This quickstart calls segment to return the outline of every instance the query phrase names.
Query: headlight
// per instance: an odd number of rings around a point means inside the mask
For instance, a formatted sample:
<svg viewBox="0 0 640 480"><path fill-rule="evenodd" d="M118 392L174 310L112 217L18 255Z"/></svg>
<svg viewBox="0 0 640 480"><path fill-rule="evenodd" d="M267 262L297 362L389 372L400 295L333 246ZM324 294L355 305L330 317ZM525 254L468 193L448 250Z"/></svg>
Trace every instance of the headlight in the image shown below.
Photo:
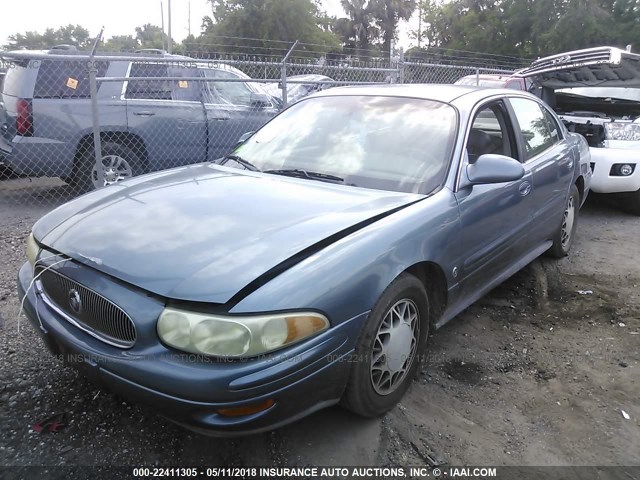
<svg viewBox="0 0 640 480"><path fill-rule="evenodd" d="M628 122L612 122L608 123L605 123L605 137L610 140L617 140L640 141L640 124Z"/></svg>
<svg viewBox="0 0 640 480"><path fill-rule="evenodd" d="M243 316L226 316L198 313L167 307L158 318L157 331L162 341L171 346L184 351L222 357L249 357L263 354L293 344L327 329L330 323L323 315L313 312L280 313L271 315Z"/></svg>
<svg viewBox="0 0 640 480"><path fill-rule="evenodd" d="M30 233L27 239L26 248L26 255L29 262L33 267L35 264L36 259L41 249L36 242L33 236L33 233Z"/></svg>

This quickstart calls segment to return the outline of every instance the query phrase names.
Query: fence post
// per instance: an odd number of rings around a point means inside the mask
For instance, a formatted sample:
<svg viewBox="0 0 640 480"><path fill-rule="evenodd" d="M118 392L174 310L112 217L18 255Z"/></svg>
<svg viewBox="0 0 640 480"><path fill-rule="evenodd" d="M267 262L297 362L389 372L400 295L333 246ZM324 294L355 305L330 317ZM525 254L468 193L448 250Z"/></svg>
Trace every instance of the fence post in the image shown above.
<svg viewBox="0 0 640 480"><path fill-rule="evenodd" d="M289 57L299 42L300 41L296 40L283 59L281 65L281 72L282 94L283 108L287 107L288 100L287 95L286 72L286 63Z"/></svg>
<svg viewBox="0 0 640 480"><path fill-rule="evenodd" d="M405 76L404 54L404 51L402 47L399 49L398 70L398 83L400 84L404 84Z"/></svg>
<svg viewBox="0 0 640 480"><path fill-rule="evenodd" d="M479 68L476 68L476 86L479 86Z"/></svg>
<svg viewBox="0 0 640 480"><path fill-rule="evenodd" d="M97 46L103 35L104 28L103 26L95 40L91 51L89 65L89 76L91 103L93 135L94 145L95 163L99 179L104 177L104 173L102 157L99 117L98 113L97 82L96 78L97 74L97 70L94 59Z"/></svg>

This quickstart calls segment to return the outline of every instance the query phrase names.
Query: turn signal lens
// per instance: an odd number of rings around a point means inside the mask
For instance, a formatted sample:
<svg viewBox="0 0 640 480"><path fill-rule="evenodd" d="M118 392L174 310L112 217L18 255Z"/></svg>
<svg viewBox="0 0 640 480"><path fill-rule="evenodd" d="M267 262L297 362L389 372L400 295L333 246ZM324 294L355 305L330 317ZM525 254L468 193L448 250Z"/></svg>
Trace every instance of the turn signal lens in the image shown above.
<svg viewBox="0 0 640 480"><path fill-rule="evenodd" d="M230 408L225 408L217 410L217 413L224 416L239 416L248 415L260 412L265 410L269 408L275 404L275 401L272 399L268 399L263 402L251 405L244 406L240 407Z"/></svg>

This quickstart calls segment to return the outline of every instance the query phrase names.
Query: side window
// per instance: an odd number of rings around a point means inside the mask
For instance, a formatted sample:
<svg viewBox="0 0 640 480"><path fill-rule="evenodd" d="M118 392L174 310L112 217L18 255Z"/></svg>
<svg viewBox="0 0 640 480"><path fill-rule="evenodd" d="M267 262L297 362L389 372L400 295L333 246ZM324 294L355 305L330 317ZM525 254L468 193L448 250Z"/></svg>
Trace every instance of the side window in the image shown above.
<svg viewBox="0 0 640 480"><path fill-rule="evenodd" d="M511 156L515 154L512 148L511 136L506 121L506 113L502 104L498 103L492 103L479 110L474 118L467 142L467 150L469 163L474 163L479 156L486 154L497 154Z"/></svg>
<svg viewBox="0 0 640 480"><path fill-rule="evenodd" d="M521 82L518 80L511 80L506 84L506 88L509 89L519 90L523 90L523 86Z"/></svg>
<svg viewBox="0 0 640 480"><path fill-rule="evenodd" d="M172 99L180 101L201 101L201 82L186 80L171 81L172 87ZM187 78L198 77L197 69L193 68L179 67L169 67L168 72L170 77Z"/></svg>
<svg viewBox="0 0 640 480"><path fill-rule="evenodd" d="M89 63L85 60L43 60L40 64L38 71L33 97L42 99L51 98L90 98L89 69ZM97 76L100 77L105 75L108 67L108 62L101 61L96 62Z"/></svg>
<svg viewBox="0 0 640 480"><path fill-rule="evenodd" d="M543 107L543 113L548 124L552 139L556 144L561 138L561 131L559 126L557 122L551 113L547 109Z"/></svg>
<svg viewBox="0 0 640 480"><path fill-rule="evenodd" d="M158 80L146 79L146 77L168 77L167 66L162 64L136 63L132 63L129 78L138 80L129 80L127 84L126 94L125 95L127 99L148 99L171 100L172 96L171 91L171 83L167 80Z"/></svg>
<svg viewBox="0 0 640 480"><path fill-rule="evenodd" d="M543 152L554 145L559 139L557 126L552 130L547 116L544 115L542 107L535 101L523 98L511 98L510 101L513 108L524 139L527 160Z"/></svg>
<svg viewBox="0 0 640 480"><path fill-rule="evenodd" d="M204 69L204 76L213 80L207 82L209 91L209 103L237 105L244 106L252 106L252 91L245 82L231 82L219 81L226 79L240 79L241 77L231 72L214 69Z"/></svg>

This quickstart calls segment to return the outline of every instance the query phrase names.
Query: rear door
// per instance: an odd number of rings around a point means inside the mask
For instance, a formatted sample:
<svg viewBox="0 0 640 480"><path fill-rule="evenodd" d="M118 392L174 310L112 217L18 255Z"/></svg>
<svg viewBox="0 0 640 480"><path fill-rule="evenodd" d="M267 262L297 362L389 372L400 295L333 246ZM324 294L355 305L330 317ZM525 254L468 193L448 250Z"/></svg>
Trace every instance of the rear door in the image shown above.
<svg viewBox="0 0 640 480"><path fill-rule="evenodd" d="M565 202L575 171L573 151L567 140L563 138L563 133L552 114L540 103L530 98L510 98L509 103L512 109L516 131L524 148L523 156L526 169L532 173L533 187L531 197L533 212L533 228L531 235L541 241L550 237L557 228L564 212Z"/></svg>
<svg viewBox="0 0 640 480"><path fill-rule="evenodd" d="M480 291L492 280L496 278L529 252L534 246L529 237L533 214L531 195L533 189L532 174L529 168L525 164L525 176L518 181L493 184L468 186L457 190L456 195L459 207L461 227L462 265L462 281L464 290L468 295ZM463 176L467 165L473 163L483 154L500 154L520 160L515 131L507 106L503 100L493 100L479 107L466 140L466 157L461 174Z"/></svg>
<svg viewBox="0 0 640 480"><path fill-rule="evenodd" d="M127 101L127 119L129 131L141 137L145 143L150 171L206 161L206 150L207 128L205 115L201 100L201 90L198 82L186 80L167 80L162 78L171 77L188 78L197 76L197 69L177 66L168 66L162 63L132 63L125 93Z"/></svg>
<svg viewBox="0 0 640 480"><path fill-rule="evenodd" d="M243 133L254 131L263 125L277 113L277 108L271 101L265 102L258 98L255 91L243 77L236 73L222 68L200 68L200 74L210 80L204 83L203 101L206 112L208 127L208 157L210 161L230 153Z"/></svg>

